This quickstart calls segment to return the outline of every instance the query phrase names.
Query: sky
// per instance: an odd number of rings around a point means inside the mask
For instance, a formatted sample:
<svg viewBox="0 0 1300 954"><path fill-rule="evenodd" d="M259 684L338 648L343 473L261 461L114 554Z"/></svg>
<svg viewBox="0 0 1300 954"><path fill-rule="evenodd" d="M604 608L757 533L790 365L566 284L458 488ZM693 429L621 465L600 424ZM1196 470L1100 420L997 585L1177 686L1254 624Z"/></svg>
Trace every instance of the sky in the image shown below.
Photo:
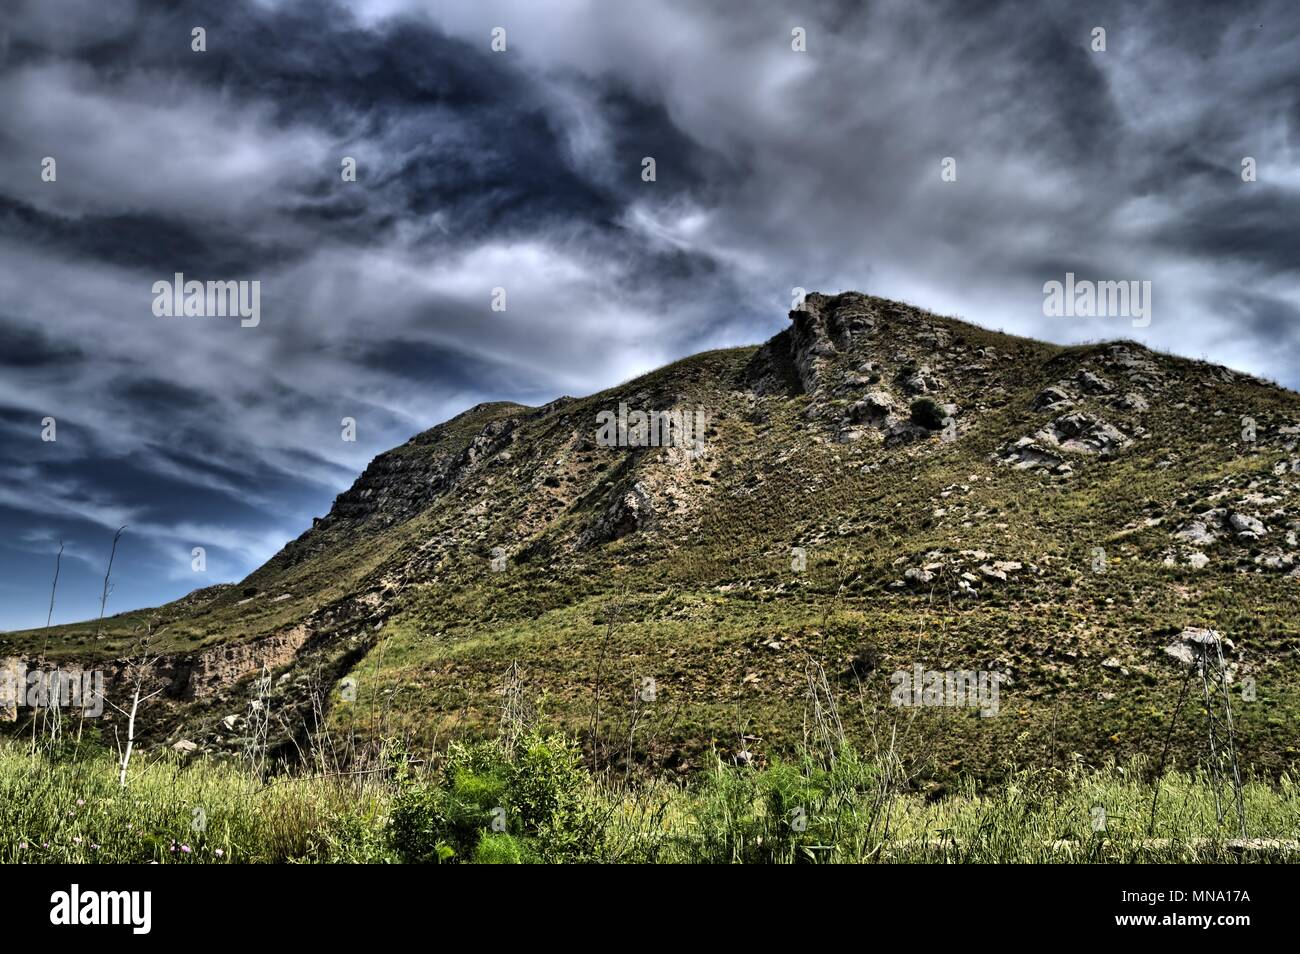
<svg viewBox="0 0 1300 954"><path fill-rule="evenodd" d="M483 400L543 401L600 390L692 352L764 341L785 327L795 290L862 290L1017 334L1063 343L1125 337L1300 387L1300 5L1282 3L856 2L530 0L221 0L15 0L0 23L0 630L45 625L59 544L64 544L53 622L98 616L114 530L126 526L114 558L107 613L162 603L203 585L240 579L309 526L375 455ZM1150 282L1150 320L1046 314L1044 283L1079 280ZM185 280L259 283L257 320L157 314L155 283Z"/></svg>

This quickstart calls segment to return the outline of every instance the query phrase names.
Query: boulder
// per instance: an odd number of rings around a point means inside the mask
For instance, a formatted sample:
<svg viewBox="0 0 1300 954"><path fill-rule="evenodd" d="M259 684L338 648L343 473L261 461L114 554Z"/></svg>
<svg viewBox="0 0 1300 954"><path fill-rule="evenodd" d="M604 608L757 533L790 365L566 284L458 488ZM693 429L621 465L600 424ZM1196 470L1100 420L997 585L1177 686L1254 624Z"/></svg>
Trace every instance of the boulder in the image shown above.
<svg viewBox="0 0 1300 954"><path fill-rule="evenodd" d="M1083 391L1090 394L1108 394L1114 390L1114 385L1109 381L1088 370L1082 370L1076 375L1076 380Z"/></svg>
<svg viewBox="0 0 1300 954"><path fill-rule="evenodd" d="M1227 522L1231 530L1240 537L1256 537L1264 535L1267 531L1264 526L1258 519L1242 513L1234 512L1228 516Z"/></svg>
<svg viewBox="0 0 1300 954"><path fill-rule="evenodd" d="M1181 632L1174 642L1165 647L1164 652L1182 666L1191 666L1206 657L1213 658L1226 650L1231 652L1235 647L1231 640L1224 638L1215 630L1195 627L1189 627Z"/></svg>
<svg viewBox="0 0 1300 954"><path fill-rule="evenodd" d="M1036 410L1046 410L1058 408L1072 403L1072 398L1064 389L1058 386L1049 386L1038 393L1031 403L1031 409Z"/></svg>

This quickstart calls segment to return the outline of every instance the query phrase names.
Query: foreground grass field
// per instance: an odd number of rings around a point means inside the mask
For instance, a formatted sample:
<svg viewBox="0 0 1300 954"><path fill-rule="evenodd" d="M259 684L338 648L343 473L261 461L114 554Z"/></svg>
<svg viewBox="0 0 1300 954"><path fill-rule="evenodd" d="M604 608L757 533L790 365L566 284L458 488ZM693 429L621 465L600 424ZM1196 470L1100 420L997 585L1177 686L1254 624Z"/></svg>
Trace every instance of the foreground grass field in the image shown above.
<svg viewBox="0 0 1300 954"><path fill-rule="evenodd" d="M1249 839L1240 839L1232 809L1219 824L1213 782L1202 773L1167 772L1157 783L1141 763L1020 772L982 792L967 784L936 800L900 790L899 766L888 757L866 759L848 748L762 768L716 763L689 783L590 774L568 739L531 731L489 742L453 743L435 757L416 757L391 744L367 769L261 780L242 764L144 760L130 770L127 788L119 787L117 766L108 753L44 755L14 742L0 748L0 863L271 863L524 862L787 863L1282 862L1300 857L1300 789L1288 775L1274 783L1246 782L1242 793Z"/></svg>

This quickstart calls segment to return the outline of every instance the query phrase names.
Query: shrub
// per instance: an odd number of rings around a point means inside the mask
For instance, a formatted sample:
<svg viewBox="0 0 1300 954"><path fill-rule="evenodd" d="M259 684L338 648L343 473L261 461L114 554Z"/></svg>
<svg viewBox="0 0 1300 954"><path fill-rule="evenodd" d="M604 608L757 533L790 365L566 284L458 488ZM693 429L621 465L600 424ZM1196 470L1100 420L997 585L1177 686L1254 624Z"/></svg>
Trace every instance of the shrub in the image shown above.
<svg viewBox="0 0 1300 954"><path fill-rule="evenodd" d="M518 754L507 770L507 802L509 822L523 834L538 839L541 860L549 862L584 862L596 860L603 838L604 820L591 795L591 778L581 764L580 754L575 744L559 735L545 736L533 732L522 737Z"/></svg>
<svg viewBox="0 0 1300 954"><path fill-rule="evenodd" d="M912 403L910 408L912 421L916 424L929 430L938 430L942 429L947 416L943 408L932 399L928 398L919 398Z"/></svg>
<svg viewBox="0 0 1300 954"><path fill-rule="evenodd" d="M440 789L417 781L405 780L393 801L386 832L388 844L401 860L408 863L439 863L449 861L458 853L453 845L452 827L445 810L446 794Z"/></svg>
<svg viewBox="0 0 1300 954"><path fill-rule="evenodd" d="M492 863L519 863L526 860L581 862L596 860L603 840L603 819L595 804L590 776L582 766L577 747L561 736L524 735L512 760L495 741L450 745L439 783L401 777L388 828L389 845L408 863L490 859ZM498 817L507 825L507 832L489 830Z"/></svg>

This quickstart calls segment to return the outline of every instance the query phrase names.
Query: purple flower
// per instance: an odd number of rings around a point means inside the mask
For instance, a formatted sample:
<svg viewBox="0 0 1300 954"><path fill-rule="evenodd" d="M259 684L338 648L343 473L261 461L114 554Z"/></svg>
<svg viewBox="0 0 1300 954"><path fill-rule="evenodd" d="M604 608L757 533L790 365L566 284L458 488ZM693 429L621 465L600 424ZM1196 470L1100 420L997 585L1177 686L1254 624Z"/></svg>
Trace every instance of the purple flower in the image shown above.
<svg viewBox="0 0 1300 954"><path fill-rule="evenodd" d="M187 845L181 844L181 851L184 853L191 853L191 848Z"/></svg>

